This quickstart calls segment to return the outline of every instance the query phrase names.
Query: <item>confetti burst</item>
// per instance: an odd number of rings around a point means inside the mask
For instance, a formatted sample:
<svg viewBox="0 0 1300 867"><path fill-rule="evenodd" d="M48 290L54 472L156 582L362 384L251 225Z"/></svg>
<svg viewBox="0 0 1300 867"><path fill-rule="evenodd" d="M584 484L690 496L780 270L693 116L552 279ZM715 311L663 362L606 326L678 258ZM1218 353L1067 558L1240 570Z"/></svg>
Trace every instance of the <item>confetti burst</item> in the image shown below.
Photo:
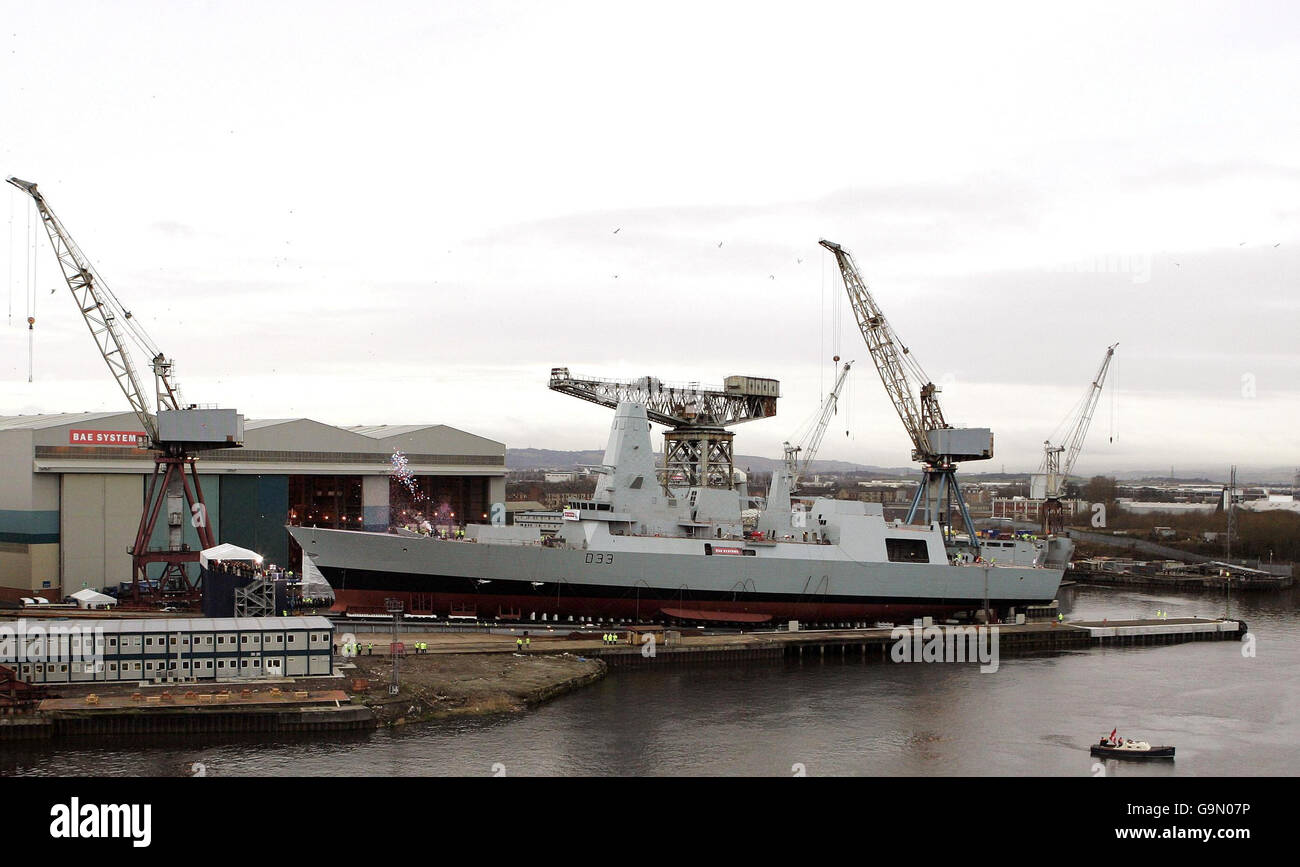
<svg viewBox="0 0 1300 867"><path fill-rule="evenodd" d="M390 460L391 464L391 475L410 492L413 498L419 499L420 495L416 485L415 477L410 469L408 459L400 450L395 450Z"/></svg>

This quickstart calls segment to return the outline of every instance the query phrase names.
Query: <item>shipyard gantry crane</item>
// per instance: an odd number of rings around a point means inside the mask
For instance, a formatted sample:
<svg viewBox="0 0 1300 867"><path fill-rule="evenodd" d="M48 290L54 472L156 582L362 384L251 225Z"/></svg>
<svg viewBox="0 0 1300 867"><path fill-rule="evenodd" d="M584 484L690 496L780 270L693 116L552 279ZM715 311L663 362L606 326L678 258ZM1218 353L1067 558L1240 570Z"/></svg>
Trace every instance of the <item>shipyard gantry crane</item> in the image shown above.
<svg viewBox="0 0 1300 867"><path fill-rule="evenodd" d="M839 397L854 361L849 361L844 364L831 391L824 400L815 420L797 446L787 441L783 445L783 466L774 469L763 511L759 519L757 529L769 534L783 534L792 528L791 494L815 457L832 417L837 410Z"/></svg>
<svg viewBox="0 0 1300 867"><path fill-rule="evenodd" d="M551 369L549 389L614 409L624 400L644 405L649 420L670 427L665 434L665 484L671 487L700 487L733 488L735 484L733 442L734 434L726 428L746 422L775 416L780 389L778 380L740 376L727 377L722 387L702 387L698 383L671 384L654 377L620 380L572 375L565 366Z"/></svg>
<svg viewBox="0 0 1300 867"><path fill-rule="evenodd" d="M160 599L194 602L197 590L186 571L186 564L197 562L200 554L184 542L184 520L196 529L201 550L216 545L195 466L197 451L242 446L244 418L235 411L182 405L177 383L173 379L173 365L101 278L33 183L12 177L7 182L33 197L64 277L100 353L146 433L141 444L154 452L154 469L134 543L129 550L132 557L132 598L137 602ZM156 415L150 413L150 405L127 345L128 336L148 353L155 382ZM151 546L152 535L165 508L169 539L165 548ZM161 574L154 580L147 572L151 564L162 564Z"/></svg>
<svg viewBox="0 0 1300 867"><path fill-rule="evenodd" d="M885 388L913 444L912 459L922 464L923 478L908 512L907 523L911 524L922 510L927 523L938 522L943 529L946 541L954 542L953 509L957 511L968 536L970 546L979 548L977 535L956 479L956 466L959 462L991 459L993 455L993 434L989 428L955 428L945 421L938 399L940 387L934 384L898 338L869 291L848 251L836 243L822 239L819 244L835 254L857 322Z"/></svg>
<svg viewBox="0 0 1300 867"><path fill-rule="evenodd" d="M1031 480L1031 499L1043 499L1042 509L1043 531L1048 535L1060 533L1064 530L1063 511L1061 500L1066 482L1083 445L1117 344L1108 347L1098 371L1075 410L1066 418L1064 445L1055 445L1049 440L1044 440L1044 455L1037 474Z"/></svg>

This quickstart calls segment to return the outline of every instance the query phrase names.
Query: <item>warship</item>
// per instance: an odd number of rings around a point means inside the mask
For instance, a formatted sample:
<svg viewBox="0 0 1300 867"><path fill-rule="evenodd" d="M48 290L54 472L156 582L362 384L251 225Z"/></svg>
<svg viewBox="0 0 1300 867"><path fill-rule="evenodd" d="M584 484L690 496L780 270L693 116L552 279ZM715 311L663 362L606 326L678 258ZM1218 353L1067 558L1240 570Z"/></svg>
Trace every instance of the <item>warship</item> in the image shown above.
<svg viewBox="0 0 1300 867"><path fill-rule="evenodd" d="M681 465L656 465L646 404L619 399L591 498L570 501L557 534L545 538L537 527L467 525L465 539L444 539L401 530L370 532L292 526L287 529L334 590L337 612L381 613L388 599L400 599L408 613L517 622L569 623L587 620L711 624L851 623L896 622L924 616L1002 616L1053 601L1073 547L1067 538L1003 540L995 551L970 538L956 538L937 521L922 525L887 519L880 503L818 498L800 503L778 484L765 500L759 530L747 530L741 516L749 498L737 474L701 467L684 477Z"/></svg>
<svg viewBox="0 0 1300 867"><path fill-rule="evenodd" d="M337 605L348 611L381 612L390 598L414 613L555 623L593 619L724 624L893 622L927 616L993 618L1053 602L1074 546L1064 535L983 541L976 530L955 475L958 463L993 458L992 430L954 426L945 419L934 383L892 329L845 247L824 239L818 243L835 255L860 332L922 466L922 477L905 520L887 520L882 504L826 498L794 499L799 448L790 447L752 526L744 522L754 504L734 464L731 426L775 415L780 389L776 379L728 376L720 388L667 384L652 376L628 381L576 376L563 366L551 370L550 389L616 410L606 449L591 499L569 501L558 533L544 539L538 528L470 525L465 539L445 540L400 530L388 533L289 527L305 556L333 586ZM657 466L651 443L651 422L666 425L663 466ZM816 437L824 433L849 363L820 414Z"/></svg>

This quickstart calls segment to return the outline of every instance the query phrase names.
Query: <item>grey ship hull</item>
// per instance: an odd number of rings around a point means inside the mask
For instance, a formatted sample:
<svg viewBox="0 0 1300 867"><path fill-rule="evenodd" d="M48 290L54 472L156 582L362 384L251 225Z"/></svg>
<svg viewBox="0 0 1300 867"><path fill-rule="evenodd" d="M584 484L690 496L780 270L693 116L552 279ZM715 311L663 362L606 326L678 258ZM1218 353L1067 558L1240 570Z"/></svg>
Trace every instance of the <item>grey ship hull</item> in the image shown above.
<svg viewBox="0 0 1300 867"><path fill-rule="evenodd" d="M744 539L710 543L700 539L602 535L586 548L443 540L378 533L291 527L290 532L333 587L338 608L356 612L382 612L386 598L402 598L408 612L549 621L583 617L752 623L793 619L808 622L902 620L925 615L945 615L989 606L997 611L1052 602L1064 572L1059 568L856 561L835 545L792 542L758 544Z"/></svg>

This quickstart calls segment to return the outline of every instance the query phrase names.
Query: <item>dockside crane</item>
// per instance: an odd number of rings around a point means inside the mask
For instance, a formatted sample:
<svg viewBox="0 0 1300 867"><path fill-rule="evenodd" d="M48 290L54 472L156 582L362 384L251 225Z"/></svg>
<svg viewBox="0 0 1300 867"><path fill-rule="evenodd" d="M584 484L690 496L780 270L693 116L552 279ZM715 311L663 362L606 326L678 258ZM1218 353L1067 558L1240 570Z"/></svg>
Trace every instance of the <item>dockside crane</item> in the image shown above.
<svg viewBox="0 0 1300 867"><path fill-rule="evenodd" d="M780 389L778 380L743 376L728 376L722 387L702 386L698 383L672 384L647 375L630 381L573 375L566 366L551 369L549 389L614 409L624 400L644 405L649 420L670 427L665 434L665 483L671 487L701 487L732 488L735 483L733 443L734 435L728 428L741 423L775 416Z"/></svg>
<svg viewBox="0 0 1300 867"><path fill-rule="evenodd" d="M954 509L968 536L970 546L978 550L979 544L973 523L956 479L957 464L966 461L991 459L993 455L993 434L989 428L955 428L946 422L938 398L941 388L930 380L908 349L898 338L864 282L850 253L837 243L822 239L819 243L836 257L856 320L886 390L913 444L912 459L922 464L923 478L907 514L907 523L912 524L921 511L927 523L938 522L949 545L955 542Z"/></svg>
<svg viewBox="0 0 1300 867"><path fill-rule="evenodd" d="M195 466L198 451L242 446L244 420L235 410L206 408L182 404L177 383L173 380L173 362L163 354L139 322L104 282L48 204L36 184L10 176L7 182L33 197L68 287L99 351L145 432L141 446L153 452L154 466L135 540L129 550L132 558L132 600L137 603L167 599L191 604L197 597L197 587L186 571L187 564L198 562L199 550L191 550L184 540L184 520L196 529L201 550L216 545ZM155 416L128 347L128 338L149 354L154 381ZM169 539L166 547L151 547L151 540L164 508ZM151 580L147 569L153 564L163 564L159 578Z"/></svg>
<svg viewBox="0 0 1300 867"><path fill-rule="evenodd" d="M763 533L782 535L792 529L791 493L795 490L799 480L807 471L818 450L832 417L836 413L840 394L846 381L853 362L849 361L843 365L832 389L823 402L813 424L797 445L793 445L788 441L783 444L783 466L774 469L763 511L756 528Z"/></svg>
<svg viewBox="0 0 1300 867"><path fill-rule="evenodd" d="M1049 440L1044 440L1044 455L1037 474L1031 480L1031 498L1043 499L1042 511L1043 529L1046 535L1058 534L1064 530L1062 499L1066 482L1083 445L1118 342L1108 347L1097 373L1073 413L1067 417L1063 445L1055 445Z"/></svg>

